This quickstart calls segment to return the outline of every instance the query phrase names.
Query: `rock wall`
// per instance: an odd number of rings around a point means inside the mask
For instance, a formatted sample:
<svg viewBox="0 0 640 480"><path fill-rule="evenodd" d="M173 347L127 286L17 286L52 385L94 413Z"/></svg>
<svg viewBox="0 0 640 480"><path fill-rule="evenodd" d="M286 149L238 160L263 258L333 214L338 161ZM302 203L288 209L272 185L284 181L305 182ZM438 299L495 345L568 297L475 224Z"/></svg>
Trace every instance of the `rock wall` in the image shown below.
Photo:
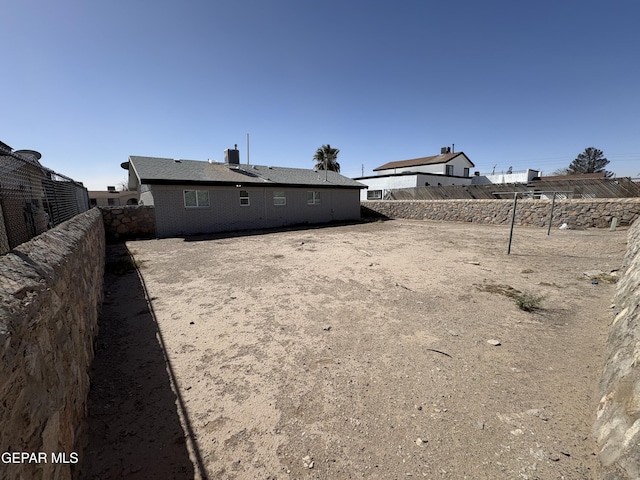
<svg viewBox="0 0 640 480"><path fill-rule="evenodd" d="M70 479L72 464L80 460L75 450L80 428L86 415L86 401L90 385L88 372L94 353L93 348L102 296L105 247L103 220L100 211L94 208L23 244L0 258L0 456L0 479ZM34 454L27 459L15 453Z"/></svg>
<svg viewBox="0 0 640 480"><path fill-rule="evenodd" d="M422 219L493 224L510 224L514 200L457 200L387 201L362 201L362 216L380 215L392 218ZM602 199L556 200L554 210L552 226L559 226L563 223L567 223L569 227L608 227L613 217L618 218L618 225L629 225L640 216L640 198L624 198L622 199ZM518 200L515 225L543 227L548 225L551 206L551 200L526 200Z"/></svg>
<svg viewBox="0 0 640 480"><path fill-rule="evenodd" d="M156 229L155 210L153 206L139 206L106 207L100 207L103 216L106 235L107 240L121 240L131 238L147 238L156 236Z"/></svg>
<svg viewBox="0 0 640 480"><path fill-rule="evenodd" d="M599 388L601 398L598 408L594 431L599 447L598 455L600 471L597 478L610 480L617 479L640 479L640 220L634 223L628 234L628 249L624 261L625 271L618 282L614 300L616 316L609 329L608 344L608 355Z"/></svg>

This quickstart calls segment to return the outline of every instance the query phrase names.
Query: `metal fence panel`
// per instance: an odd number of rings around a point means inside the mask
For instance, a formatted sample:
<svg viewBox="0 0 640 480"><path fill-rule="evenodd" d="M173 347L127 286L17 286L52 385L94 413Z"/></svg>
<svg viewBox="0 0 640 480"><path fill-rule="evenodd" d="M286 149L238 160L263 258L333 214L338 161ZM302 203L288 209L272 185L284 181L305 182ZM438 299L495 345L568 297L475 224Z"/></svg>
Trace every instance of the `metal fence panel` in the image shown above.
<svg viewBox="0 0 640 480"><path fill-rule="evenodd" d="M82 184L44 167L35 159L3 147L4 143L0 148L0 255L53 227L89 209L88 191Z"/></svg>

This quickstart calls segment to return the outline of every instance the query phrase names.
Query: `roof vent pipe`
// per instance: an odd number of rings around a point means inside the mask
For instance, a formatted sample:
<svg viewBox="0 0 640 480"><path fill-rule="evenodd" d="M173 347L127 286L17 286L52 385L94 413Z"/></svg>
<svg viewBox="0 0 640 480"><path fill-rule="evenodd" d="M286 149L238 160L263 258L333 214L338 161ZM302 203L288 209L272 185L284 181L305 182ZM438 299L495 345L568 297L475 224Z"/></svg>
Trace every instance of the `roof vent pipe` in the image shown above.
<svg viewBox="0 0 640 480"><path fill-rule="evenodd" d="M234 149L225 149L224 152L224 158L225 164L230 165L239 165L240 161L239 155L239 151L237 149L237 144L236 144Z"/></svg>
<svg viewBox="0 0 640 480"><path fill-rule="evenodd" d="M34 150L18 150L14 151L14 153L19 155L31 162L36 163L41 159L42 155L38 152Z"/></svg>

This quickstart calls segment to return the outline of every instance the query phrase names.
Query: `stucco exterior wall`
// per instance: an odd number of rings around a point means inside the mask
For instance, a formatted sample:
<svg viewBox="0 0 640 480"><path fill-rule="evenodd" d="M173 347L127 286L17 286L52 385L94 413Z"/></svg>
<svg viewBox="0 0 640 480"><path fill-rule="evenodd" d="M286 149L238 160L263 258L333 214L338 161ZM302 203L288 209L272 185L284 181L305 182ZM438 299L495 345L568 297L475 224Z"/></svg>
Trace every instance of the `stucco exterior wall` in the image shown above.
<svg viewBox="0 0 640 480"><path fill-rule="evenodd" d="M360 195L361 202L368 200L367 192L374 190L382 190L382 199L388 190L407 188L412 188L431 185L431 186L444 185L467 185L471 184L471 177L454 177L437 174L416 173L413 174L381 176L362 178L356 178L357 181L368 186L368 189L362 189Z"/></svg>
<svg viewBox="0 0 640 480"><path fill-rule="evenodd" d="M492 175L472 176L472 184L501 184L522 183L526 183L539 176L540 171L528 169L529 170L510 173L501 173Z"/></svg>
<svg viewBox="0 0 640 480"><path fill-rule="evenodd" d="M365 211L391 218L403 218L469 222L489 224L508 224L511 220L513 200L445 200L401 201L370 201L362 202ZM631 225L640 215L640 198L624 198L622 199L600 199L556 200L552 226L559 226L563 223L567 223L569 227L608 227L613 217L618 218L618 225ZM515 220L516 225L535 226L542 227L548 225L551 206L551 200L519 200Z"/></svg>
<svg viewBox="0 0 640 480"><path fill-rule="evenodd" d="M1 478L48 479L70 479L72 465L79 460L78 437L86 412L86 401L89 390L89 367L94 355L93 347L97 329L98 314L102 299L105 247L105 241L102 216L98 209L92 209L19 246L12 251L0 257L0 399L0 452L26 452L46 455L46 463L1 463ZM64 455L68 463L54 463L53 454Z"/></svg>
<svg viewBox="0 0 640 480"><path fill-rule="evenodd" d="M446 167L445 164L434 164L432 165L425 165L405 167L401 167L387 170L379 171L378 174L382 175L390 173L416 172L437 174L444 175L446 171Z"/></svg>
<svg viewBox="0 0 640 480"><path fill-rule="evenodd" d="M164 237L228 231L266 228L307 223L312 224L334 221L355 220L360 218L359 189L261 187L245 186L238 188L232 186L224 187L151 185L151 193L155 207L157 237ZM205 190L209 192L209 206L201 207L184 207L184 190ZM320 204L310 205L306 202L309 190L319 192ZM284 192L286 199L286 205L274 205L273 194L277 191ZM240 205L240 191L246 191L249 195L249 205Z"/></svg>
<svg viewBox="0 0 640 480"><path fill-rule="evenodd" d="M412 188L418 186L418 174L412 174L410 175L382 176L365 178L357 178L357 181L364 184L369 188L365 189L361 189L360 198L363 202L368 199L367 192L373 190L381 190L383 199L387 190L391 189L406 188Z"/></svg>

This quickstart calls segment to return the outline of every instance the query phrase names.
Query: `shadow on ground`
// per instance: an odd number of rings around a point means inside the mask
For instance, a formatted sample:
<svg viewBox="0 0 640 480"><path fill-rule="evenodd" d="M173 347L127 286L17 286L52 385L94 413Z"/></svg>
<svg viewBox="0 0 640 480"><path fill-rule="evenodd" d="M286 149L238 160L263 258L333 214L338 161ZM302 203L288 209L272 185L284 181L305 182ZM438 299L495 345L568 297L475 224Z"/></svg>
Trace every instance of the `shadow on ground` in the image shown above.
<svg viewBox="0 0 640 480"><path fill-rule="evenodd" d="M182 236L176 238L181 238L186 242L193 242L245 237L252 236L267 235L283 232L321 230L368 223L391 220L391 219L368 209L372 213L366 217L363 215L361 219L350 221L335 221L324 223L314 224L306 223L269 228L227 231L223 232L205 233Z"/></svg>
<svg viewBox="0 0 640 480"><path fill-rule="evenodd" d="M88 401L88 415L83 451L76 479L194 479L196 469L189 457L185 434L181 425L178 408L182 403L171 387L171 367L167 362L153 312L146 299L144 283L137 273L134 261L123 244L108 245L105 269L105 293L94 360L91 369L91 389Z"/></svg>

